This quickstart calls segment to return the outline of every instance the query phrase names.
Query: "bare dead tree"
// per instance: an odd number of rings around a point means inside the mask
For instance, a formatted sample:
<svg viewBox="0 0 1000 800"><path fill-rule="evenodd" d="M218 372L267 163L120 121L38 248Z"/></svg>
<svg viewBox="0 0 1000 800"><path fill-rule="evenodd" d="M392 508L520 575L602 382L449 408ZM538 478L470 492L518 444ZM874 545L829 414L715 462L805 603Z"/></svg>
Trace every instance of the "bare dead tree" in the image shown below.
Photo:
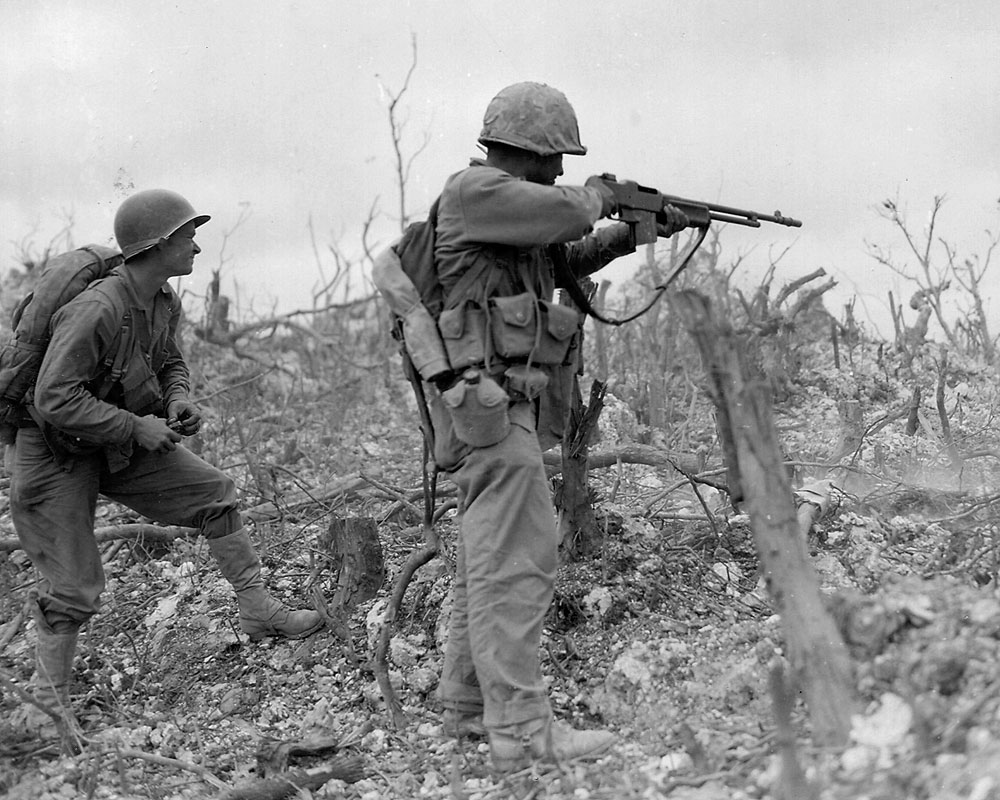
<svg viewBox="0 0 1000 800"><path fill-rule="evenodd" d="M396 579L381 623L373 661L373 669L393 725L397 730L406 726L406 716L391 684L388 674L388 651L391 634L410 581L417 570L436 556L439 551L439 541L435 526L440 510L435 510L438 473L433 463L433 430L419 377L414 371L409 376L415 392L422 419L423 445L422 472L424 502L422 532L424 545L411 553ZM413 57L401 89L395 93L382 86L389 100L387 108L393 147L396 160L396 178L399 197L399 219L401 233L407 227L409 219L406 209L406 191L412 164L429 143L429 135L425 132L423 143L408 156L404 155L403 134L407 121L401 118L401 102L409 89L411 79L417 65L417 48L415 34L411 38Z"/></svg>
<svg viewBox="0 0 1000 800"><path fill-rule="evenodd" d="M400 103L409 88L411 79L417 66L417 43L416 36L414 33L411 37L412 60L402 86L396 93L382 85L381 88L389 99L387 108L389 119L393 150L396 161L397 188L399 195L399 209L400 231L405 230L409 220L407 210L406 191L410 176L411 167L415 160L427 146L430 140L429 134L425 131L423 142L408 155L404 155L403 139L407 120L401 117Z"/></svg>
<svg viewBox="0 0 1000 800"><path fill-rule="evenodd" d="M951 273L959 285L967 292L971 299L972 307L968 317L968 328L971 347L980 347L985 361L992 366L996 360L996 343L990 331L982 293L982 280L990 265L991 258L1000 240L1000 235L987 231L989 245L983 258L975 254L959 262L955 248L942 240Z"/></svg>
<svg viewBox="0 0 1000 800"><path fill-rule="evenodd" d="M73 212L64 210L61 227L49 239L40 251L36 251L34 241L38 233L38 224L17 241L12 243L15 251L15 260L29 273L37 273L41 271L52 256L74 248L72 232L75 224Z"/></svg>
<svg viewBox="0 0 1000 800"><path fill-rule="evenodd" d="M957 348L958 343L954 330L945 317L942 298L950 286L949 270L933 262L932 249L937 237L937 227L938 217L946 199L944 195L938 195L933 198L928 224L919 235L914 232L896 200L886 199L877 210L880 216L890 222L902 236L909 251L916 260L916 271L899 262L890 249L873 243L867 243L868 252L876 261L907 280L917 284L921 295L926 301L948 342Z"/></svg>

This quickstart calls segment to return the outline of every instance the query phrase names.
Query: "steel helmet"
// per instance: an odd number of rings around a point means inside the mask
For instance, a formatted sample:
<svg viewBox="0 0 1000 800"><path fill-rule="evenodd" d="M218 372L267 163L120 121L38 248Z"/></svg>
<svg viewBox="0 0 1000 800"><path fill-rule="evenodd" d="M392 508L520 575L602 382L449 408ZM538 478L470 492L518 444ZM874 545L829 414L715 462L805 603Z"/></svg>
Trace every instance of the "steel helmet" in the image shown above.
<svg viewBox="0 0 1000 800"><path fill-rule="evenodd" d="M478 140L482 144L499 143L530 151L542 156L560 154L583 155L588 151L581 143L576 115L565 95L557 89L541 83L523 82L505 87L493 98L486 110L482 131Z"/></svg>
<svg viewBox="0 0 1000 800"><path fill-rule="evenodd" d="M134 194L125 200L117 211L114 222L114 234L125 261L151 248L191 221L198 227L210 219L210 215L199 215L185 198L173 191L162 189L151 189Z"/></svg>

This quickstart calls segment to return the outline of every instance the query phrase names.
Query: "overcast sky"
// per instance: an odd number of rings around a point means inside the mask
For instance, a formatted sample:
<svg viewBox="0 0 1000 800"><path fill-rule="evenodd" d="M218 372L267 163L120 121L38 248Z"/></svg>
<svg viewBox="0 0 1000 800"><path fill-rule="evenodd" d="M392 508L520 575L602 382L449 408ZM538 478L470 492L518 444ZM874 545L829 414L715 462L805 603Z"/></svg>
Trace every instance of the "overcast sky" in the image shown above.
<svg viewBox="0 0 1000 800"><path fill-rule="evenodd" d="M359 231L371 208L379 210L371 240L386 244L398 230L398 199L385 93L401 90L417 44L416 68L402 104L405 149L427 145L411 166L408 213L423 214L447 177L474 157L484 108L499 88L524 79L548 83L564 91L576 109L587 157L567 157L565 182L581 182L592 173L613 172L670 193L801 218L802 229L726 230L723 259L744 255L748 277L790 246L778 274L792 278L822 266L841 283L827 304L835 314L852 294L883 323L887 289L909 296L867 253L866 240L906 251L875 208L886 198L898 198L919 232L936 194L948 195L938 230L963 253L986 253L986 228L1000 229L1000 12L997 0L844 0L826 3L791 0L630 0L621 4L583 0L454 0L335 2L331 0L185 0L160 4L111 0L0 1L0 270L14 266L18 241L47 242L71 214L75 243L110 241L114 211L128 192L159 186L178 190L214 219L198 232L204 252L182 288L201 294L225 244L223 287L247 314L310 307L313 292L334 269L327 246L335 242L349 259L360 256ZM995 331L1000 331L1000 298L991 307ZM320 250L320 267L310 244L310 221ZM1000 264L991 281L1000 288ZM233 231L244 210L250 218Z"/></svg>

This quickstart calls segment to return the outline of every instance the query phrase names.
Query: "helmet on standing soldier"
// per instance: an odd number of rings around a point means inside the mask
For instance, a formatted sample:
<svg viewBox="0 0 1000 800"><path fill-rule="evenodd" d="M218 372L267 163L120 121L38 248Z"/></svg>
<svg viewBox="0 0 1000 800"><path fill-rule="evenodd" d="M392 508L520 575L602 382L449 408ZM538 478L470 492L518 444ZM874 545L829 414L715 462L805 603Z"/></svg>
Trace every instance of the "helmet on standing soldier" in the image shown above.
<svg viewBox="0 0 1000 800"><path fill-rule="evenodd" d="M504 87L492 100L486 110L482 130L478 140L482 144L504 144L545 156L560 154L583 155L588 151L581 143L576 115L565 95L557 89L541 83L523 82Z"/></svg>
<svg viewBox="0 0 1000 800"><path fill-rule="evenodd" d="M197 214L191 204L181 195L166 189L151 189L134 194L125 200L116 213L114 223L114 235L126 261L153 247L190 222L194 222L196 227L208 221L211 216Z"/></svg>

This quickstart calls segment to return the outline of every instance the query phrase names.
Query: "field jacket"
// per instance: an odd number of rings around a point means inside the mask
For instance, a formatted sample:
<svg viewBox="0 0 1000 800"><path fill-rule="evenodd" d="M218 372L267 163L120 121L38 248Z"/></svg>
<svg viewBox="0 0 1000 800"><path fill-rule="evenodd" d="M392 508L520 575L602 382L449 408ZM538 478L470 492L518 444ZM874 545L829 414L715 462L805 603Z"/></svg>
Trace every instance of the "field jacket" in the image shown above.
<svg viewBox="0 0 1000 800"><path fill-rule="evenodd" d="M535 313L547 321L538 326L561 340L566 334L555 327L566 324L567 315L547 304L559 286L550 245L561 249L569 270L576 278L589 275L616 258L634 251L627 225L620 223L593 230L602 212L601 194L592 187L543 185L523 180L495 167L476 162L448 178L439 201L435 248L435 264L446 299L439 323L443 337L450 339L453 319L461 337L475 341L475 335L467 336L468 329L482 326L482 315L510 314L513 321ZM537 432L544 450L560 439L568 412L569 394L579 360L579 348L572 346L566 359L540 360L539 367L550 376L547 387L537 402ZM494 339L481 349L498 357L487 356L491 371L504 370L506 360L490 322L486 323L484 337ZM583 325L583 315L570 313L568 324L573 334ZM467 361L455 365L454 350L448 352L454 366L475 361L476 346ZM528 302L545 307L542 312L532 312ZM526 361L532 363L537 350L531 349Z"/></svg>
<svg viewBox="0 0 1000 800"><path fill-rule="evenodd" d="M140 301L127 271L116 269L106 278L96 282L52 315L52 335L34 390L32 415L44 430L55 429L64 452L58 456L74 452L67 442L76 442L81 448L104 449L113 472L126 466L132 452L135 417L151 414L163 415L171 400L188 397L190 374L177 340L182 310L180 299L168 284L164 284L149 306Z"/></svg>
<svg viewBox="0 0 1000 800"><path fill-rule="evenodd" d="M551 260L545 249L548 244L563 244L569 268L579 277L589 275L616 258L633 252L627 225L620 223L594 231L593 226L601 217L602 197L596 189L583 186L549 186L525 181L497 168L476 161L470 167L451 176L446 182L439 205L435 259L446 297L463 273L485 260L490 266L477 290L487 296L508 296L533 287L541 298L551 296L556 287ZM535 282L534 287L522 286L525 273Z"/></svg>

